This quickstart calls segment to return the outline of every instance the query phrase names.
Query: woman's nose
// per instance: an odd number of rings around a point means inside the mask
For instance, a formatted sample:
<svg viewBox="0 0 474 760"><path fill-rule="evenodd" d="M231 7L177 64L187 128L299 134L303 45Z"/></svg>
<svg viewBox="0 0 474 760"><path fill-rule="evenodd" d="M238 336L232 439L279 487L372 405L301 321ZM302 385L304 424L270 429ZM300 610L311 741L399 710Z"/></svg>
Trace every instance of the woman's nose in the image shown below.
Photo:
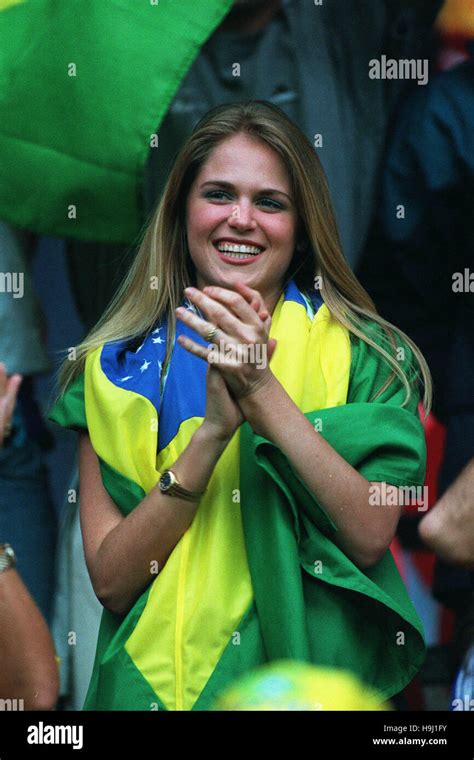
<svg viewBox="0 0 474 760"><path fill-rule="evenodd" d="M253 207L251 203L242 202L233 206L231 215L229 217L229 225L239 229L246 229L250 228L254 229L256 226L256 222L253 216Z"/></svg>

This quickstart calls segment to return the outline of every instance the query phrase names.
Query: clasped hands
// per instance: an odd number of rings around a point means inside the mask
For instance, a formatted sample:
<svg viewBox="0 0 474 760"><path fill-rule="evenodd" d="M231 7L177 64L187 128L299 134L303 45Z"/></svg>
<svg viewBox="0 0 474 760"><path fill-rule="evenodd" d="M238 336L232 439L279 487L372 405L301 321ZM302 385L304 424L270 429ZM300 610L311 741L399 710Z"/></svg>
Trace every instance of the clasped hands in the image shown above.
<svg viewBox="0 0 474 760"><path fill-rule="evenodd" d="M213 339L214 346L205 347L184 335L177 337L178 343L191 353L208 362L208 376L206 418L225 436L230 436L245 418L242 408L244 399L252 397L275 378L268 364L276 346L276 339L269 338L271 316L259 292L238 281L233 291L219 286L207 286L200 290L196 288L187 288L184 295L205 314L206 320L184 307L177 308L175 316L206 340L213 327L218 327ZM266 359L260 367L257 355Z"/></svg>

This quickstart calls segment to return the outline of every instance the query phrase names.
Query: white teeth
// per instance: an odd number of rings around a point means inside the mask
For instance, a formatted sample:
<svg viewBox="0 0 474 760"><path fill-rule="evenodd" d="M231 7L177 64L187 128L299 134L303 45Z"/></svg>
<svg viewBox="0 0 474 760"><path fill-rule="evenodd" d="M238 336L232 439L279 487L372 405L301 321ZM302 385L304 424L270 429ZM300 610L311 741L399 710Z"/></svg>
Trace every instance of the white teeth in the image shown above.
<svg viewBox="0 0 474 760"><path fill-rule="evenodd" d="M251 254L242 254L230 253L226 253L226 255L232 258L241 259L247 259L252 258L253 255Z"/></svg>
<svg viewBox="0 0 474 760"><path fill-rule="evenodd" d="M263 249L255 246L240 245L236 244L226 243L218 243L216 247L220 252L225 253L240 254L253 255L257 255L262 252Z"/></svg>

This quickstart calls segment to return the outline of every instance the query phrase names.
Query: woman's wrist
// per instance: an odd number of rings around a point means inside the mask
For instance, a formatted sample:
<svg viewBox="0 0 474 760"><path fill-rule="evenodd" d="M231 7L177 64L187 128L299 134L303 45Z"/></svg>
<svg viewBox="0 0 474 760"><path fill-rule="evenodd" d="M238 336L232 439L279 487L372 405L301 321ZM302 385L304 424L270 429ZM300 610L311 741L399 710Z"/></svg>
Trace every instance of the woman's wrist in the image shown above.
<svg viewBox="0 0 474 760"><path fill-rule="evenodd" d="M229 433L221 429L217 426L205 419L204 420L200 428L194 434L201 443L208 445L215 446L223 451L231 439L234 433Z"/></svg>
<svg viewBox="0 0 474 760"><path fill-rule="evenodd" d="M206 421L196 430L186 448L170 468L175 474L182 486L188 490L200 492L205 491L216 464L229 442L230 438L212 424Z"/></svg>

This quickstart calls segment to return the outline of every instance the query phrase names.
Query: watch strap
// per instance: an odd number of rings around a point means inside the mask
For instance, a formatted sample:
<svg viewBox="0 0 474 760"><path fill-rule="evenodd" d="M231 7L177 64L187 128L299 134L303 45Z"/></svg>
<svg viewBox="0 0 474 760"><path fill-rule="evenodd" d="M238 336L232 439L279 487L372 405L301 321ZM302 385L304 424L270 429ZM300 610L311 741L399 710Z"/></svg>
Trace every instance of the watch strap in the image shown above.
<svg viewBox="0 0 474 760"><path fill-rule="evenodd" d="M179 482L178 478L172 470L168 469L163 474L167 474L171 475L173 481L169 487L165 489L161 489L163 493L181 498L190 501L198 501L204 495L205 491L200 492L192 491L184 488Z"/></svg>
<svg viewBox="0 0 474 760"><path fill-rule="evenodd" d="M205 492L193 492L183 488L183 487L175 482L167 492L169 494L174 495L189 501L196 501L200 499Z"/></svg>

